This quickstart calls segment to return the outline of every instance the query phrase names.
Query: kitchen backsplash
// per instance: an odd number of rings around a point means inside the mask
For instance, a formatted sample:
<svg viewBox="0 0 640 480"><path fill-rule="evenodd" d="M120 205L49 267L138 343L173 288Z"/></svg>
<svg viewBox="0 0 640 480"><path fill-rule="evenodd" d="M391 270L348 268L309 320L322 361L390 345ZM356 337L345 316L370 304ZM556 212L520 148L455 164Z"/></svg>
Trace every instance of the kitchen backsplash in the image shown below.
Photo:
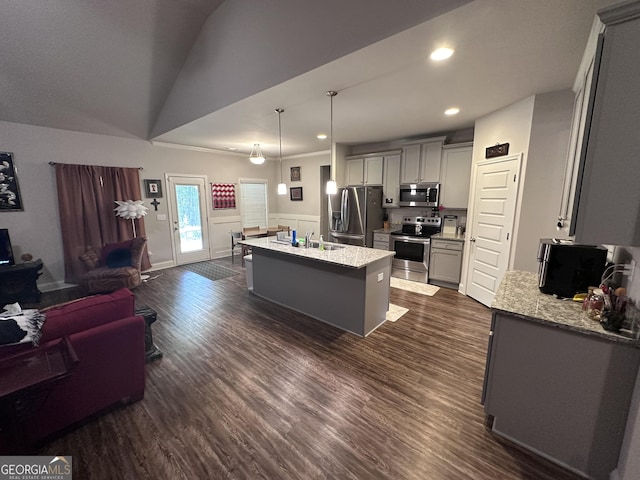
<svg viewBox="0 0 640 480"><path fill-rule="evenodd" d="M401 208L386 209L385 211L389 217L390 224L401 224L403 217L411 217L420 216L429 217L434 216L434 210L430 208L407 207ZM458 225L466 226L467 210L455 210L443 209L435 212L442 217L445 215L457 215L458 219Z"/></svg>

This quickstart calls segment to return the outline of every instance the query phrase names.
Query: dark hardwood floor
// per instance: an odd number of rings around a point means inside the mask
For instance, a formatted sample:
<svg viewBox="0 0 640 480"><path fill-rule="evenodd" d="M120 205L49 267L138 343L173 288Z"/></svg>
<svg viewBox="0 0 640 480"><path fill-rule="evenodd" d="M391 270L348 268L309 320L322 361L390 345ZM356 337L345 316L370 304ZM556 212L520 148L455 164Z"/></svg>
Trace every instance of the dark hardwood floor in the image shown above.
<svg viewBox="0 0 640 480"><path fill-rule="evenodd" d="M165 357L147 365L146 393L143 401L113 410L42 446L39 455L73 455L74 479L96 479L428 479L577 479L574 475L495 436L487 429L480 400L490 319L490 310L473 300L443 287L433 298L392 288L391 301L410 310L395 323L388 322L364 340L247 293L244 270L228 258L216 261L239 271L238 275L213 282L190 271L174 268L152 273L152 278L135 290L137 300L157 310L158 320L153 326L154 339ZM309 285L321 296L321 285Z"/></svg>

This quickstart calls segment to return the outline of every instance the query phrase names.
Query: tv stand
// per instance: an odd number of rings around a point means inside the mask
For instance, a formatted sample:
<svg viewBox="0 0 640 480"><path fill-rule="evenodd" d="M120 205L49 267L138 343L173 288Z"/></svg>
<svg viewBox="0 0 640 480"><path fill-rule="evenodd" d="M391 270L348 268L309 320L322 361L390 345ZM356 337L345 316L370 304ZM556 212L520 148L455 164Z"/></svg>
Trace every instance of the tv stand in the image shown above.
<svg viewBox="0 0 640 480"><path fill-rule="evenodd" d="M30 303L39 303L41 294L36 283L37 279L41 274L43 263L41 259L11 266L0 266L0 309L3 305L17 302Z"/></svg>

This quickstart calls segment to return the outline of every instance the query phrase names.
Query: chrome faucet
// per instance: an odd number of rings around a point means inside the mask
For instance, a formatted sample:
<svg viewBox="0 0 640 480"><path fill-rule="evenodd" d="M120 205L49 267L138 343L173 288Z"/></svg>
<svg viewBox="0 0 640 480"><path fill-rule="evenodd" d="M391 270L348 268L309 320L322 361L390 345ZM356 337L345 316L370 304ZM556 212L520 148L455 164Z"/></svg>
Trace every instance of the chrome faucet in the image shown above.
<svg viewBox="0 0 640 480"><path fill-rule="evenodd" d="M305 235L305 240L304 242L305 248L309 248L310 246L312 235L315 233L312 231L307 231Z"/></svg>

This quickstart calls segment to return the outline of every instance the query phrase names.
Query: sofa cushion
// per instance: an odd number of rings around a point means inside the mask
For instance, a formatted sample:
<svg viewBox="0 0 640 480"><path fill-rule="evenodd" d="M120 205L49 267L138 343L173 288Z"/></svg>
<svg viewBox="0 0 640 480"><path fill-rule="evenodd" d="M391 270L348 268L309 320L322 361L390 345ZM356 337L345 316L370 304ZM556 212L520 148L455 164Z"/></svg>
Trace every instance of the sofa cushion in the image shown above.
<svg viewBox="0 0 640 480"><path fill-rule="evenodd" d="M135 298L130 290L123 288L108 294L91 296L60 305L51 307L45 310L46 320L42 330L41 344L42 343L116 320L133 316L135 309Z"/></svg>
<svg viewBox="0 0 640 480"><path fill-rule="evenodd" d="M117 268L121 267L130 266L132 257L131 253L131 249L127 248L117 248L109 252L106 258L106 266L110 268Z"/></svg>
<svg viewBox="0 0 640 480"><path fill-rule="evenodd" d="M124 241L112 243L107 244L102 247L101 252L101 265L107 265L107 259L110 253L115 250L125 249L131 251L133 239L129 239Z"/></svg>

